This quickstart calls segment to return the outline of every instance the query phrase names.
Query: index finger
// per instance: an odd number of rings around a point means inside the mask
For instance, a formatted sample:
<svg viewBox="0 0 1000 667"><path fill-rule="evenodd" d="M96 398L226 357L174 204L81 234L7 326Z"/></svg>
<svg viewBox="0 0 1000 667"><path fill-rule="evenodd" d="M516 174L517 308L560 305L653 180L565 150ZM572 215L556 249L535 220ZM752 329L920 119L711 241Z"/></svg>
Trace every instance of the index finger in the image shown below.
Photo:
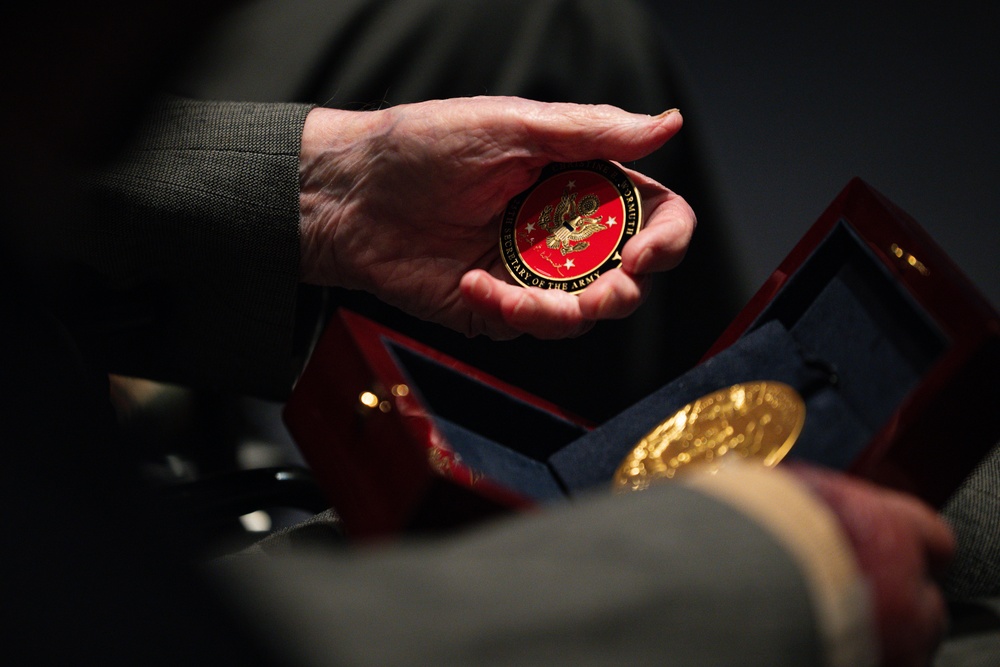
<svg viewBox="0 0 1000 667"><path fill-rule="evenodd" d="M631 113L610 105L586 105L566 103L526 103L522 100L516 100L517 104L508 104L509 110L516 115L534 147L534 152L554 161L571 162L596 158L601 159L629 161L639 159L657 150L682 128L683 119L678 109L670 109L655 116Z"/></svg>

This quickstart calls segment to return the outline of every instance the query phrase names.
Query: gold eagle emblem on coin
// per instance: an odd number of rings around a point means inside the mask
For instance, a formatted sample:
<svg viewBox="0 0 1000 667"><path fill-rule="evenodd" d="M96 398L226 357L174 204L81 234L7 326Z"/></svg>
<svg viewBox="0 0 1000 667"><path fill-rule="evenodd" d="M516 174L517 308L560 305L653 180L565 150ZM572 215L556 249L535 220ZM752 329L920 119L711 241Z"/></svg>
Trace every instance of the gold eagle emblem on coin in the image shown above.
<svg viewBox="0 0 1000 667"><path fill-rule="evenodd" d="M564 190L559 203L554 206L546 205L539 215L538 224L539 228L550 233L545 242L548 248L558 249L563 256L584 250L591 245L585 240L596 233L609 228L601 222L603 216L595 215L600 206L599 198L593 194L586 195L577 202L577 193L571 191L572 181Z"/></svg>

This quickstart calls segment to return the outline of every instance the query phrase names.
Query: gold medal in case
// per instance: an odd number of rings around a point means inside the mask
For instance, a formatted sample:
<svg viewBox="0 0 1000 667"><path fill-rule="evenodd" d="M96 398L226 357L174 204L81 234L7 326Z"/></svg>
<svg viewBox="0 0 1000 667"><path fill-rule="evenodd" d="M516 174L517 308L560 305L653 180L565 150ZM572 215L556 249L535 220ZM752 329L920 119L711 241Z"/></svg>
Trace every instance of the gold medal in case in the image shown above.
<svg viewBox="0 0 1000 667"><path fill-rule="evenodd" d="M791 387L779 382L759 381L738 384L702 397L686 405L646 435L620 465L613 478L613 488L618 491L633 491L645 489L655 480L668 479L693 470L700 470L714 473L733 460L750 460L770 468L782 460L798 438L805 421L805 404L801 396Z"/></svg>

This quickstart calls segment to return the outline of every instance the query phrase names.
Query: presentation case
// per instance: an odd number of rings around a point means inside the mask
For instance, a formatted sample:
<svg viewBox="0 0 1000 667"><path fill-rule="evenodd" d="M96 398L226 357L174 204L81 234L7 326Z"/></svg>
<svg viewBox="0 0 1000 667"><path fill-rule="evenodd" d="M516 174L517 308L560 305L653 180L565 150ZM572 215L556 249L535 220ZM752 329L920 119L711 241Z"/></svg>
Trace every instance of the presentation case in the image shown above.
<svg viewBox="0 0 1000 667"><path fill-rule="evenodd" d="M351 537L364 538L454 527L501 512L519 510L607 485L621 461L644 435L688 402L741 381L780 381L795 387L806 401L806 424L788 457L834 467L919 496L939 507L1000 437L1000 420L993 414L1000 370L1000 317L963 274L913 219L857 178L844 189L749 302L698 365L603 424L590 424L552 404L353 313L341 311L331 320L286 405L284 421Z"/></svg>

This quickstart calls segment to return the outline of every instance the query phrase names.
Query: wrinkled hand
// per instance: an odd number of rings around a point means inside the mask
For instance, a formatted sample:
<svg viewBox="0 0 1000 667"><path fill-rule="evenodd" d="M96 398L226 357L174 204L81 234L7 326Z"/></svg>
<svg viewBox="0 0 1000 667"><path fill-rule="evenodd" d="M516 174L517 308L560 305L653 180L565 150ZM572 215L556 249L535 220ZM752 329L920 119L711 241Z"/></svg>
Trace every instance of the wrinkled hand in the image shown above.
<svg viewBox="0 0 1000 667"><path fill-rule="evenodd" d="M656 150L680 129L683 120L675 110L655 117L631 114L613 107L539 103L517 98L482 97L428 102L367 112L315 109L307 116L301 153L302 279L306 282L364 290L418 317L440 323L472 336L483 333L500 340L528 333L544 339L580 335L601 319L625 317L641 304L649 289L649 274L671 268L683 258L695 225L695 215L683 199L642 174L628 171L643 197L644 228L622 248L623 267L604 274L580 295L511 285L499 251L499 223L508 200L531 185L547 163L591 159L636 160Z"/></svg>
<svg viewBox="0 0 1000 667"><path fill-rule="evenodd" d="M794 473L827 503L839 520L854 549L860 569L869 582L873 596L875 618L882 651L882 664L888 667L928 665L946 629L947 613L943 596L933 577L941 574L953 556L955 545L951 529L933 510L915 498L833 472L789 463L786 469Z"/></svg>

